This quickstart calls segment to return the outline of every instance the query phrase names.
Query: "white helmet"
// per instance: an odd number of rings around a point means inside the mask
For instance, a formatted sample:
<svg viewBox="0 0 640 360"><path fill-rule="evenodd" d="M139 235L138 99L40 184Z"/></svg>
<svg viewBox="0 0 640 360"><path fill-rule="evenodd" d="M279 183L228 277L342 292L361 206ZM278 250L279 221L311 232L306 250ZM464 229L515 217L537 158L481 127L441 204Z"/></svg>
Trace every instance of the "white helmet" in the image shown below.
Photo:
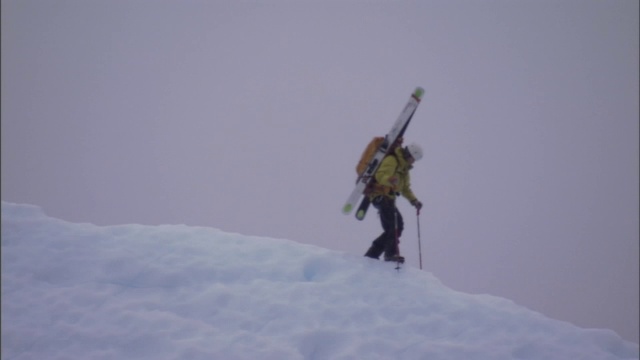
<svg viewBox="0 0 640 360"><path fill-rule="evenodd" d="M412 143L406 147L406 149L411 156L416 161L420 160L423 156L423 152L422 148L418 145L414 143Z"/></svg>

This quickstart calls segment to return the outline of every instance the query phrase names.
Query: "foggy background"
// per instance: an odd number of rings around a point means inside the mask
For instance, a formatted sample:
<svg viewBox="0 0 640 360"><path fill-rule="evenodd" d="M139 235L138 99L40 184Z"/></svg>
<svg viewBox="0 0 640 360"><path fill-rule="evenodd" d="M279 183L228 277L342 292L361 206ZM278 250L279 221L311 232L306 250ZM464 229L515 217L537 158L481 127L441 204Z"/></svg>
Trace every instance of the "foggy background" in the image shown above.
<svg viewBox="0 0 640 360"><path fill-rule="evenodd" d="M424 269L455 290L501 296L549 316L585 327L613 329L626 339L638 342L639 76L638 1L544 1L321 1L3 0L1 11L1 127L2 200L42 206L47 214L70 221L99 224L182 224L214 227L230 232L288 239L361 255L381 231L375 210L362 222L339 212L355 181L355 164L370 138L387 132L417 85L427 91L405 135L405 143L420 143L426 154L412 172L413 191L424 204L420 217ZM418 267L417 216L406 200L398 201L406 222L400 249L410 266Z"/></svg>

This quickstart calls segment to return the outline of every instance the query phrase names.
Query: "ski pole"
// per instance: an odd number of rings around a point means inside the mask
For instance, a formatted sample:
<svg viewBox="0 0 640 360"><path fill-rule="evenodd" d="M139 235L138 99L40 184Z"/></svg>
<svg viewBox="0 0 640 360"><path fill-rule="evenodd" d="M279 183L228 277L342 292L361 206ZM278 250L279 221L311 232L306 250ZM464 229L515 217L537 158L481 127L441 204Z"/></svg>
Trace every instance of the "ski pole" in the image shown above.
<svg viewBox="0 0 640 360"><path fill-rule="evenodd" d="M399 272L400 266L400 255L399 244L398 223L398 211L394 203L394 222L396 253L397 261L397 265L395 269Z"/></svg>
<svg viewBox="0 0 640 360"><path fill-rule="evenodd" d="M418 238L419 256L419 260L420 268L422 271L422 261L421 244L420 225L419 214L420 216L420 209L417 209L417 230Z"/></svg>

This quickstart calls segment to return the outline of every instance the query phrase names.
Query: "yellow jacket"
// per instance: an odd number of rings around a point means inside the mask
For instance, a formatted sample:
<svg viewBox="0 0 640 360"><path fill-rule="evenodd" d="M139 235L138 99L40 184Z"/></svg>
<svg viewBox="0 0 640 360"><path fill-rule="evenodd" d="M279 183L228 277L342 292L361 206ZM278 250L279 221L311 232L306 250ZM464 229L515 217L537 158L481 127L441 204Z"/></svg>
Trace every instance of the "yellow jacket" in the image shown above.
<svg viewBox="0 0 640 360"><path fill-rule="evenodd" d="M376 182L373 186L368 196L372 199L380 195L396 199L396 193L399 193L411 202L417 199L411 189L409 171L412 166L404 159L403 147L397 147L393 155L387 155L382 161L374 176Z"/></svg>

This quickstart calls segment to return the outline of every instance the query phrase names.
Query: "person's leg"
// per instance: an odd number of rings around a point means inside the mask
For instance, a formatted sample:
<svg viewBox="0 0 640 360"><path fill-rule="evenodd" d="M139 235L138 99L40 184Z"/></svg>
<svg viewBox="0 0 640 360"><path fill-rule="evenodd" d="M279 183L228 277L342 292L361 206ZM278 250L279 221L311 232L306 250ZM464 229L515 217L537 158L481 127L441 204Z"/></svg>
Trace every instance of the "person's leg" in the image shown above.
<svg viewBox="0 0 640 360"><path fill-rule="evenodd" d="M385 259L392 259L399 255L399 240L401 235L403 231L404 226L403 219L401 214L395 206L394 202L392 209L388 210L386 217L387 226L390 230L385 232L387 240L385 244L385 248L384 253Z"/></svg>
<svg viewBox="0 0 640 360"><path fill-rule="evenodd" d="M390 240L390 233L394 238L395 236L394 224L389 221L390 216L388 215L392 212L393 204L393 200L383 196L379 196L371 202L378 211L381 223L384 232L376 238L372 243L365 256L376 259L379 259L380 256L386 249Z"/></svg>

